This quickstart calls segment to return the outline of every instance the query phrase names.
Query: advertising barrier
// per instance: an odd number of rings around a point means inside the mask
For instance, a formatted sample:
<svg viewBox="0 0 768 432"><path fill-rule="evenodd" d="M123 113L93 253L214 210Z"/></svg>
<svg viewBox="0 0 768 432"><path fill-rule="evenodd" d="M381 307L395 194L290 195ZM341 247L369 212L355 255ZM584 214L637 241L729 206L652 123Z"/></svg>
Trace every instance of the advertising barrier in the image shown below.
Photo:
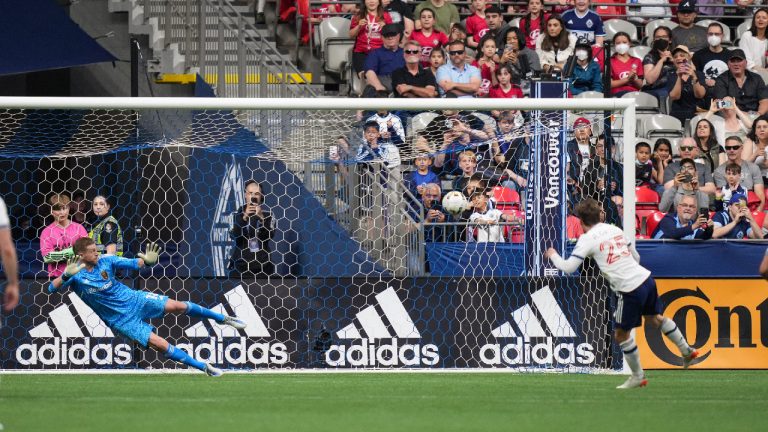
<svg viewBox="0 0 768 432"><path fill-rule="evenodd" d="M764 280L725 279L657 279L659 297L664 305L664 315L673 319L691 344L700 349L701 354L691 367L697 369L768 369L768 291ZM636 338L643 366L650 369L677 369L682 363L677 348L666 340L658 330L647 325L638 329Z"/></svg>
<svg viewBox="0 0 768 432"><path fill-rule="evenodd" d="M441 278L385 279L345 278L292 280L166 279L142 281L136 288L198 303L224 313L237 315L249 324L244 330L237 330L209 321L174 315L152 321L158 334L201 360L231 369L292 368L469 368L564 369L616 368L620 364L610 346L607 286L598 278L489 278L468 280ZM7 319L2 332L2 369L65 369L172 368L181 367L114 333L72 292L42 295L43 283L26 280L23 289L22 306Z"/></svg>

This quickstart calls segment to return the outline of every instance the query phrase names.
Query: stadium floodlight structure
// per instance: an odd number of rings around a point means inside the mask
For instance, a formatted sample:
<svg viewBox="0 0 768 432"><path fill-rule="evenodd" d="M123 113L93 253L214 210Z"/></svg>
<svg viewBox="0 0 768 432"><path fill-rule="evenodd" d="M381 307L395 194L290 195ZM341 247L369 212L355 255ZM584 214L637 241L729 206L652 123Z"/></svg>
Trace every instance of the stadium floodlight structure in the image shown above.
<svg viewBox="0 0 768 432"><path fill-rule="evenodd" d="M126 238L126 257L144 240L159 240L167 252L154 272L132 275L134 286L208 304L245 318L250 325L240 333L209 323L190 323L183 317L164 320L157 330L177 345L222 366L243 369L269 367L340 368L456 367L461 368L498 367L580 370L615 368L607 333L607 287L592 291L600 278L583 271L577 283L560 275L526 268L514 275L498 271L500 249L474 248L471 253L483 258L476 273L439 277L433 260L431 278L410 278L425 275L425 228L417 221L426 211L401 184L399 174L374 160L356 161L353 155L362 138L355 111L389 111L430 112L437 116L445 109L477 114L487 128L493 121L490 111L520 110L529 113L513 134L531 139L531 181L524 210L528 214L547 208L546 193L561 193L557 209L565 216L565 149L570 113L587 113L594 119L623 118L623 161L634 161L635 107L632 99L366 99L112 98L0 97L0 166L5 174L3 195L11 210L40 206L55 193L83 194L86 202L99 193L111 199ZM30 297L17 313L4 348L14 353L2 369L134 368L171 366L120 339L72 292L48 297L41 294L47 275L34 239L28 239L25 269ZM243 183L253 177L264 188L264 203L276 222L270 243L275 272L269 275L233 275L227 265L234 243L230 236L235 211L244 204ZM623 228L628 238L635 237L634 163L625 163ZM561 227L543 233L536 245L530 238L521 246L528 255L545 250L545 242L558 241L565 252L564 216ZM420 133L406 124L401 161L412 159L423 150L410 151ZM347 161L329 160L329 148L342 141L351 146ZM463 237L454 242L457 260L471 259ZM12 217L14 223L48 216L21 212ZM486 138L466 148L479 148L493 140ZM446 153L427 140L435 154ZM550 165L558 171L546 181ZM527 219L526 230L540 219Z"/></svg>

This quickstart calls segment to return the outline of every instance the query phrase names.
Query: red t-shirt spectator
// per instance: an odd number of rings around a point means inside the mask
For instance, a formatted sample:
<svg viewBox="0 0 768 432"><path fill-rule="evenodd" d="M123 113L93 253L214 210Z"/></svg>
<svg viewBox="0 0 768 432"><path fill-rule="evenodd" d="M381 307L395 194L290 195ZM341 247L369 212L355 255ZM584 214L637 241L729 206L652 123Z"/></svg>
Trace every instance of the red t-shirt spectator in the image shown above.
<svg viewBox="0 0 768 432"><path fill-rule="evenodd" d="M499 84L490 88L489 95L490 98L524 98L521 88L513 84L507 92L503 90Z"/></svg>
<svg viewBox="0 0 768 432"><path fill-rule="evenodd" d="M618 60L616 56L611 56L611 79L616 80L626 78L632 71L634 69L638 77L642 79L643 77L643 69L642 60L635 57L630 56L628 61L626 63ZM633 91L639 91L640 89L629 84L611 89L611 94L615 94L620 92Z"/></svg>
<svg viewBox="0 0 768 432"><path fill-rule="evenodd" d="M479 92L481 94L488 94L491 87L493 81L492 77L494 72L487 63L481 66L476 59L471 64L479 69L481 73L481 86Z"/></svg>
<svg viewBox="0 0 768 432"><path fill-rule="evenodd" d="M530 20L530 24L528 23L529 19L526 17L521 18L519 23L519 27L525 35L526 41L526 45L530 50L535 50L536 46L536 40L541 33L540 27L542 18L546 24L546 20L549 18L549 14L540 13L538 19Z"/></svg>
<svg viewBox="0 0 768 432"><path fill-rule="evenodd" d="M487 24L485 19L475 14L474 14L466 19L465 27L467 32L467 37L473 37L474 42L479 42L482 36L488 28Z"/></svg>
<svg viewBox="0 0 768 432"><path fill-rule="evenodd" d="M368 23L357 35L354 47L354 52L363 53L367 53L382 46L383 42L381 31L384 25L392 23L392 19L388 13L384 12L383 17L384 23L377 21L377 17L372 14L368 14L366 18ZM350 28L354 29L360 20L356 14L352 19L350 26Z"/></svg>
<svg viewBox="0 0 768 432"><path fill-rule="evenodd" d="M412 32L410 39L418 42L421 46L421 63L422 67L430 67L430 56L433 49L436 48L447 45L449 40L447 35L442 32L434 30L432 32L429 36L425 36L421 30Z"/></svg>

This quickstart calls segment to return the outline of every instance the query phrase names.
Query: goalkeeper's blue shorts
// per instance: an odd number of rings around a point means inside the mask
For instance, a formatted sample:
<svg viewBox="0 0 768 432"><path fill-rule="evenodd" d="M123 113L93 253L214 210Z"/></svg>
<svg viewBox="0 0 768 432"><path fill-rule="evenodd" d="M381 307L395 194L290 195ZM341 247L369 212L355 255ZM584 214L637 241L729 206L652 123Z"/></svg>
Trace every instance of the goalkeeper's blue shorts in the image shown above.
<svg viewBox="0 0 768 432"><path fill-rule="evenodd" d="M146 348L148 345L150 334L154 331L155 327L145 322L145 320L162 317L165 314L164 309L169 297L152 293L141 293L137 298L140 303L134 308L135 312L133 315L126 317L118 323L111 326L115 331L132 340L137 342Z"/></svg>
<svg viewBox="0 0 768 432"><path fill-rule="evenodd" d="M649 276L639 287L632 291L624 293L622 292L617 293L618 299L614 313L614 320L615 326L624 330L629 331L642 325L642 317L645 315L656 315L662 313L663 306L658 296L655 280Z"/></svg>

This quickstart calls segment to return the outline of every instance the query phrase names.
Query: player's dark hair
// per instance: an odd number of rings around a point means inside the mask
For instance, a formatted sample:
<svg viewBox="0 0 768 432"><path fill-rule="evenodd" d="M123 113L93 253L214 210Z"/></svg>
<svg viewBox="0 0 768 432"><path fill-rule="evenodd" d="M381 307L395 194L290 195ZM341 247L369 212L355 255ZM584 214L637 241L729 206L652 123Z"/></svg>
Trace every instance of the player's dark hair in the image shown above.
<svg viewBox="0 0 768 432"><path fill-rule="evenodd" d="M591 198L586 198L576 205L574 213L582 222L585 226L594 226L600 222L601 206L597 201Z"/></svg>
<svg viewBox="0 0 768 432"><path fill-rule="evenodd" d="M87 247L91 245L95 245L95 241L89 237L81 237L74 242L73 246L73 250L75 254L81 254L86 252Z"/></svg>

